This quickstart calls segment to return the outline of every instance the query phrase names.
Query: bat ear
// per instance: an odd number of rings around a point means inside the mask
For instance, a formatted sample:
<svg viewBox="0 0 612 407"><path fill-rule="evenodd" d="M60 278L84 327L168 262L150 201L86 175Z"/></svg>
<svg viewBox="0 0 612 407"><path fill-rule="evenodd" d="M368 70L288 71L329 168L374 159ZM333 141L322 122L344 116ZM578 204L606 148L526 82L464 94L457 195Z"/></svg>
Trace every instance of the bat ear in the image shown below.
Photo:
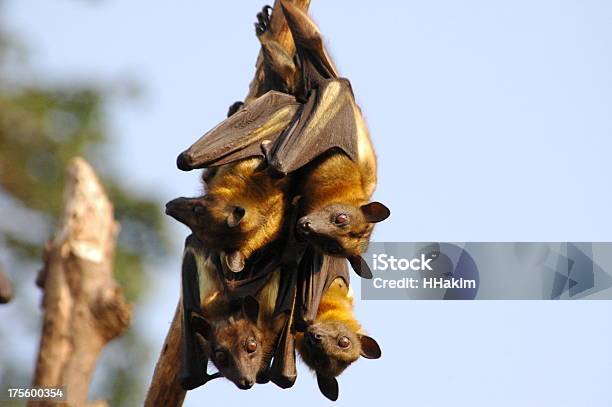
<svg viewBox="0 0 612 407"><path fill-rule="evenodd" d="M226 221L228 227L232 228L238 225L243 219L245 215L246 211L243 207L239 206L235 206L231 214L227 217Z"/></svg>
<svg viewBox="0 0 612 407"><path fill-rule="evenodd" d="M335 377L329 377L323 376L317 372L317 380L318 386L322 394L330 400L335 402L338 398L339 390L338 383Z"/></svg>
<svg viewBox="0 0 612 407"><path fill-rule="evenodd" d="M256 299L252 296L248 296L244 298L242 306L242 311L245 317L255 324L257 323L259 311L259 305Z"/></svg>
<svg viewBox="0 0 612 407"><path fill-rule="evenodd" d="M237 273L243 270L245 265L245 258L240 251L233 251L225 254L225 261L227 266L232 272Z"/></svg>
<svg viewBox="0 0 612 407"><path fill-rule="evenodd" d="M388 218L391 214L389 209L383 204L375 201L361 206L361 210L364 215L366 219L369 223L377 223L382 221Z"/></svg>
<svg viewBox="0 0 612 407"><path fill-rule="evenodd" d="M373 277L372 271L366 262L360 255L354 255L347 258L353 269L359 276L365 279L372 279Z"/></svg>
<svg viewBox="0 0 612 407"><path fill-rule="evenodd" d="M195 332L200 334L204 339L209 340L212 336L213 331L212 327L204 317L196 312L192 312L190 318L192 327Z"/></svg>
<svg viewBox="0 0 612 407"><path fill-rule="evenodd" d="M368 336L364 335L360 335L359 339L361 343L361 356L370 359L377 359L381 357L382 353L380 348L377 342L372 338Z"/></svg>

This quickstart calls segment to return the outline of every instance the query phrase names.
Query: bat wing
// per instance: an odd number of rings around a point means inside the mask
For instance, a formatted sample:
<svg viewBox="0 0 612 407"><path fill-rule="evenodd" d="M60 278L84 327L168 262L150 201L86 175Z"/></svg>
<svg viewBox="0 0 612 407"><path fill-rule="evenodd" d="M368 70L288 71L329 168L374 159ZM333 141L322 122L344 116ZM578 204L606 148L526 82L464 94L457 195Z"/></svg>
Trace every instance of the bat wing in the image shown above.
<svg viewBox="0 0 612 407"><path fill-rule="evenodd" d="M360 132L365 129L359 109L355 102L350 84L347 79L332 79L323 81L317 88L312 89L306 102L289 126L286 131L281 134L268 152L268 162L271 167L281 174L288 174L302 167L326 152L336 149L344 153L352 160L356 162L358 158L358 147Z"/></svg>
<svg viewBox="0 0 612 407"><path fill-rule="evenodd" d="M284 389L292 387L297 378L296 360L295 351L295 339L292 327L292 319L290 315L286 320L279 338L270 370L270 380L278 386Z"/></svg>
<svg viewBox="0 0 612 407"><path fill-rule="evenodd" d="M297 304L296 325L298 330L303 330L315 320L319 306L322 297L334 280L341 277L347 285L351 284L346 260L342 258L325 255L317 252L310 247L304 255L300 264L298 284Z"/></svg>
<svg viewBox="0 0 612 407"><path fill-rule="evenodd" d="M270 91L251 102L244 105L236 112L204 135L177 158L177 167L182 170L187 171L198 168L213 167L248 158L259 156L264 157L261 146L262 142L267 140L274 142L287 126L291 123L300 105L293 96L275 91Z"/></svg>
<svg viewBox="0 0 612 407"><path fill-rule="evenodd" d="M310 61L321 75L326 78L338 78L338 74L336 69L324 46L323 40L320 32L313 20L309 17L307 13L288 1L281 1L281 6L288 26L291 32L298 53L302 54L302 58Z"/></svg>
<svg viewBox="0 0 612 407"><path fill-rule="evenodd" d="M280 174L288 174L300 168L330 150L338 150L346 154L355 162L358 158L359 132L366 129L360 111L355 102L350 83L347 79L339 78L337 71L325 48L320 31L308 14L288 1L281 1L281 6L294 41L302 72L302 77L306 102L291 124L266 153L270 166Z"/></svg>
<svg viewBox="0 0 612 407"><path fill-rule="evenodd" d="M181 276L182 280L182 309L183 321L181 330L182 342L182 353L180 375L179 379L182 387L186 390L190 390L205 384L209 381L220 376L217 374L209 375L206 371L208 360L192 326L191 319L192 312L196 313L200 312L200 299L198 269L196 258L199 255L205 255L205 251L198 239L191 235L186 239L185 246L185 251L183 259Z"/></svg>

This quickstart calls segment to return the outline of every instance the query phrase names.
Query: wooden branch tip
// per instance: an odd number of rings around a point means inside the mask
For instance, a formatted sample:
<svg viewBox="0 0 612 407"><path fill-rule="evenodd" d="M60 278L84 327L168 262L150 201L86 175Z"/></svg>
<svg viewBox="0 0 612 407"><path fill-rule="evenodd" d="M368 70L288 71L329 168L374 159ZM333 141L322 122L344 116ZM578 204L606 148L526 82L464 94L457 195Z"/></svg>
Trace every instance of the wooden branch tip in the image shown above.
<svg viewBox="0 0 612 407"><path fill-rule="evenodd" d="M107 405L104 401L87 401L90 381L99 355L103 348L110 340L124 332L130 324L132 311L112 273L113 256L119 227L114 218L112 206L97 176L89 164L81 158L74 158L68 166L63 202L63 208L55 234L46 244L43 255L43 266L36 283L43 289L43 324L39 352L33 382L34 386L65 386L69 405ZM47 406L50 402L38 402L30 401L29 406Z"/></svg>

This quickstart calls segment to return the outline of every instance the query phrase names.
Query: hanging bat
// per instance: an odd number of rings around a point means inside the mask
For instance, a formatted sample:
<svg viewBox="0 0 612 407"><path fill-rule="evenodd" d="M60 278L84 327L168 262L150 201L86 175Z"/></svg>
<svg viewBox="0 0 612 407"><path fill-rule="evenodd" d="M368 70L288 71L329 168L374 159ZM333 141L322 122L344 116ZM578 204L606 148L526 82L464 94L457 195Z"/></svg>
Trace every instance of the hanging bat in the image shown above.
<svg viewBox="0 0 612 407"><path fill-rule="evenodd" d="M250 291L254 296L247 295L237 299L228 294L223 278L223 274L219 269L219 260L214 253L206 250L194 235L190 235L186 242L182 268L183 348L182 366L180 380L183 387L188 390L198 387L215 378L226 377L241 389L249 389L256 381L261 382L260 377L267 375L270 360L277 351L277 344L287 320L287 314L277 306L279 289L282 283L280 268L274 271L263 285L254 284L254 289ZM212 361L219 372L209 375L206 371L208 360Z"/></svg>
<svg viewBox="0 0 612 407"><path fill-rule="evenodd" d="M308 321L303 332L298 333L296 337L296 346L303 360L316 374L318 386L322 394L332 401L337 400L339 391L336 377L361 356L371 359L380 358L381 354L380 348L374 339L364 334L360 324L355 317L353 311L353 297L348 285L348 274L342 273L333 267L341 266L330 264L331 268L326 278L319 278L318 282L313 284L311 292L316 293L321 296L314 320ZM318 279L317 274L307 274L307 280Z"/></svg>
<svg viewBox="0 0 612 407"><path fill-rule="evenodd" d="M320 32L308 15L288 2L282 1L281 5L296 45L297 54L302 70L303 80L309 96L298 118L270 149L268 157L269 165L284 175L300 169L296 175L301 202L301 217L298 221L298 232L308 241L327 254L346 257L356 272L363 277L371 278L371 272L361 257L368 245L374 224L387 218L390 213L387 207L378 202L368 202L376 186L376 158L362 114L355 101L349 81L339 77L324 47ZM312 156L305 157L305 152L314 151Z"/></svg>

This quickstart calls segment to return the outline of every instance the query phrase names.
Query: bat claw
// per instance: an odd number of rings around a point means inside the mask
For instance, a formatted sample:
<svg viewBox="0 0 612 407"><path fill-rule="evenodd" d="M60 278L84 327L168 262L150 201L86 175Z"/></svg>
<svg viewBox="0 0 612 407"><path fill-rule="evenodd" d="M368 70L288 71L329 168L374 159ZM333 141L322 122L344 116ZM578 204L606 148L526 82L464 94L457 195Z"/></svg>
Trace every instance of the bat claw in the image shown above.
<svg viewBox="0 0 612 407"><path fill-rule="evenodd" d="M189 377L185 377L180 379L180 384L183 389L189 391L204 385L213 380L222 377L219 371L211 375L205 372L200 378Z"/></svg>
<svg viewBox="0 0 612 407"><path fill-rule="evenodd" d="M210 375L207 373L206 372L205 379L205 383L212 380L219 378L223 377L222 376L220 372L217 372Z"/></svg>
<svg viewBox="0 0 612 407"><path fill-rule="evenodd" d="M257 16L257 21L255 24L256 35L259 36L263 35L267 31L269 27L270 21L270 12L272 8L268 5L263 7L261 12L257 13L256 18Z"/></svg>

